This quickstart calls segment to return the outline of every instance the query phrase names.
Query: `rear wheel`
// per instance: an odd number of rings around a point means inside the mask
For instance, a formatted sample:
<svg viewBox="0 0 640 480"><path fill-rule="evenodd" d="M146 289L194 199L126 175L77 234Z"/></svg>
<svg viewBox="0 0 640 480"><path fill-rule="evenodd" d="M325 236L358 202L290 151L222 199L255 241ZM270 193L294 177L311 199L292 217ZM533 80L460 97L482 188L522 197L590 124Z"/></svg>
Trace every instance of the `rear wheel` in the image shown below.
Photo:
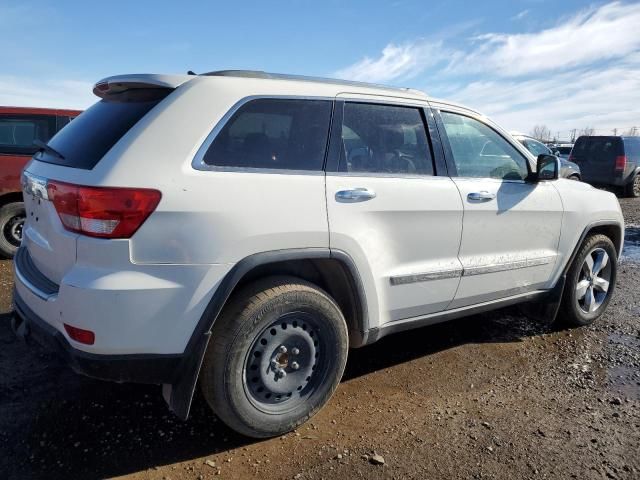
<svg viewBox="0 0 640 480"><path fill-rule="evenodd" d="M22 233L26 215L23 202L13 202L5 205L0 208L0 255L9 258L13 257L21 243L22 239Z"/></svg>
<svg viewBox="0 0 640 480"><path fill-rule="evenodd" d="M565 323L572 326L582 326L591 324L604 313L614 291L617 271L617 256L615 248L611 240L604 235L597 234L587 237L579 251L568 273L562 303L562 310Z"/></svg>
<svg viewBox="0 0 640 480"><path fill-rule="evenodd" d="M340 310L333 299L315 285L292 277L272 277L248 286L235 295L214 326L201 371L201 387L205 398L215 413L231 428L247 436L258 438L276 436L292 430L313 416L330 398L341 379L347 359L348 339L346 323Z"/></svg>
<svg viewBox="0 0 640 480"><path fill-rule="evenodd" d="M580 179L579 175L575 174L573 175L569 175L571 176L567 177L569 180L580 181Z"/></svg>
<svg viewBox="0 0 640 480"><path fill-rule="evenodd" d="M625 196L635 198L640 197L640 175L636 175L632 181L626 186L625 191Z"/></svg>

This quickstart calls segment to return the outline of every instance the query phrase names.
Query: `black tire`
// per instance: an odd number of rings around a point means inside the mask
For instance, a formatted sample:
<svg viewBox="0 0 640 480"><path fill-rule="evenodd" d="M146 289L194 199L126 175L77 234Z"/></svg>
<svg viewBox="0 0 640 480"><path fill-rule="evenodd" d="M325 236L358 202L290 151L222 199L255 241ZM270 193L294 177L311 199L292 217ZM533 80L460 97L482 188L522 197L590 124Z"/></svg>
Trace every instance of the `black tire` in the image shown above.
<svg viewBox="0 0 640 480"><path fill-rule="evenodd" d="M607 307L614 292L617 272L617 254L613 243L609 237L599 234L595 234L587 237L584 241L568 272L561 307L561 319L567 326L585 326L591 324L603 314ZM607 254L608 260L605 266L599 272L590 271L586 265L587 257L591 255L591 261L596 260L603 251ZM608 282L607 289L604 293L599 285L599 280L604 280ZM587 284L585 295L581 296L582 288ZM594 309L590 309L590 305L596 305Z"/></svg>
<svg viewBox="0 0 640 480"><path fill-rule="evenodd" d="M576 174L572 175L571 175L568 177L566 177L570 180L577 181L581 181L580 176Z"/></svg>
<svg viewBox="0 0 640 480"><path fill-rule="evenodd" d="M21 242L22 230L26 216L24 205L22 202L14 202L3 205L0 209L0 255L6 258L12 258L15 254Z"/></svg>
<svg viewBox="0 0 640 480"><path fill-rule="evenodd" d="M330 296L315 285L293 277L271 277L250 284L234 295L214 325L200 375L201 389L208 404L223 422L235 431L253 438L273 437L291 431L312 417L330 398L340 382L347 359L348 337L346 322L338 306Z"/></svg>
<svg viewBox="0 0 640 480"><path fill-rule="evenodd" d="M636 175L630 183L626 185L624 192L626 197L635 198L640 197L640 175Z"/></svg>

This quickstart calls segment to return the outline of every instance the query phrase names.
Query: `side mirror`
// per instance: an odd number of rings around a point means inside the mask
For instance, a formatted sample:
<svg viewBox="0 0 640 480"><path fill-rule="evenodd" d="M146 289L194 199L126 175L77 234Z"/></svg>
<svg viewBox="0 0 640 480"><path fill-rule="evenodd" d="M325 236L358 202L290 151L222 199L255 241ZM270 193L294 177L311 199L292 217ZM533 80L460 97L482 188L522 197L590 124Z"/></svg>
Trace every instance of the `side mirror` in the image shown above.
<svg viewBox="0 0 640 480"><path fill-rule="evenodd" d="M544 154L540 154L537 159L537 168L533 178L536 181L558 180L560 171L560 161L558 157L554 155Z"/></svg>

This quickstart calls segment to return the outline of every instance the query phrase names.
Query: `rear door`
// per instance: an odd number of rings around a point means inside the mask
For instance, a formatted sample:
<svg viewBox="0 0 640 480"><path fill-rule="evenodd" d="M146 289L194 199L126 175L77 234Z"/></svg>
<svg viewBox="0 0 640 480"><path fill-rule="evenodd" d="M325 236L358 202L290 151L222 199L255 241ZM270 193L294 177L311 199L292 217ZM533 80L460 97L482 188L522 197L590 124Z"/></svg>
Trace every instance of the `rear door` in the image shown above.
<svg viewBox="0 0 640 480"><path fill-rule="evenodd" d="M367 291L378 293L367 297L369 315L374 327L377 318L383 324L425 315L446 309L454 295L461 275L461 267L457 255L462 229L462 205L456 186L449 177L434 168L434 156L443 159L439 143L435 148L427 133L425 110L420 106L394 105L346 99L343 106L338 102L334 118L330 157L327 169L326 187L331 249L347 252L356 262Z"/></svg>
<svg viewBox="0 0 640 480"><path fill-rule="evenodd" d="M551 182L529 183L526 179L531 168L526 156L483 118L461 110L448 110L442 109L439 125L445 134L443 138L450 173L461 194L464 207L464 221L459 256L464 272L450 309L464 307L546 288L556 263L563 211L561 198Z"/></svg>
<svg viewBox="0 0 640 480"><path fill-rule="evenodd" d="M583 180L587 182L599 184L610 184L614 182L615 178L615 171L616 157L620 155L624 155L622 141L620 137L603 136L599 137L594 136L588 137L583 137L579 137L571 153L571 161L579 165L581 170Z"/></svg>

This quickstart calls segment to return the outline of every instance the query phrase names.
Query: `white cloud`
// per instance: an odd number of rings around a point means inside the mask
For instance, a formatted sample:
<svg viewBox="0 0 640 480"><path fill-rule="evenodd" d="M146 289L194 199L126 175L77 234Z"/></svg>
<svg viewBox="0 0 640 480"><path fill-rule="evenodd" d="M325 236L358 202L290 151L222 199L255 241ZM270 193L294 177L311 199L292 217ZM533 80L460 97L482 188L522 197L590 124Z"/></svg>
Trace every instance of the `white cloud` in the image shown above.
<svg viewBox="0 0 640 480"><path fill-rule="evenodd" d="M547 124L554 134L559 130L562 137L567 137L571 129L589 126L597 129L597 133L608 134L613 128L626 129L640 122L640 58L633 61L625 62L607 69L577 70L556 75L522 81L511 79L496 79L472 82L465 87L450 95L451 99L470 105L488 115L507 129L529 132L534 124Z"/></svg>
<svg viewBox="0 0 640 480"><path fill-rule="evenodd" d="M640 35L637 30L640 25L640 3L628 4L614 2L596 9L590 8L578 13L567 21L555 27L535 33L521 34L509 34L489 33L475 38L475 47L470 53L461 56L449 66L452 72L490 72L503 76L514 76L544 72L591 64L597 61L622 57L640 48Z"/></svg>
<svg viewBox="0 0 640 480"><path fill-rule="evenodd" d="M332 76L353 80L375 82L387 82L401 78L405 79L413 77L422 72L427 68L443 60L446 53L442 42L432 42L422 40L401 45L389 44L383 49L380 57L376 59L366 57L350 66L335 72Z"/></svg>
<svg viewBox="0 0 640 480"><path fill-rule="evenodd" d="M596 8L590 7L567 18L551 28L533 33L512 34L490 33L474 37L465 49L447 45L448 39L438 42L420 40L402 45L389 44L378 58L365 58L339 72L341 77L388 82L414 77L428 70L428 74L420 78L427 91L467 104L484 112L509 129L529 131L534 124L546 124L555 132L559 130L566 136L569 130L589 126L597 128L602 133L608 133L614 128L627 128L640 123L640 3L613 2ZM529 13L524 11L516 16L522 18Z"/></svg>
<svg viewBox="0 0 640 480"><path fill-rule="evenodd" d="M527 9L520 12L514 16L513 15L512 20L520 20L522 19L528 15L530 11Z"/></svg>
<svg viewBox="0 0 640 480"><path fill-rule="evenodd" d="M97 100L92 91L93 83L74 80L32 80L4 75L0 75L0 105L41 107L58 108L85 109Z"/></svg>

